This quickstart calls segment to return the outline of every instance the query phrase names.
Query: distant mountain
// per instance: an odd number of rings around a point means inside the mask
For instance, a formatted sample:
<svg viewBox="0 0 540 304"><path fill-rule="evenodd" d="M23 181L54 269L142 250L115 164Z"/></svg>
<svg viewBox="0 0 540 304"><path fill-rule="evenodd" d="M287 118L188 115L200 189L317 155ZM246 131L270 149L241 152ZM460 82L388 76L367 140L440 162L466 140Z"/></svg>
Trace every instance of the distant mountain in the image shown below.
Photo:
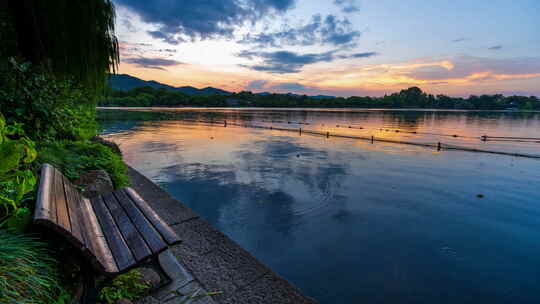
<svg viewBox="0 0 540 304"><path fill-rule="evenodd" d="M130 75L124 74L111 74L109 77L108 84L112 89L117 90L125 91L140 87L148 86L154 88L163 88L169 90L175 91L179 91L185 94L190 95L211 95L215 94L226 95L230 95L231 93L227 91L211 87L208 87L201 89L196 88L191 86L175 87L154 81L146 81Z"/></svg>

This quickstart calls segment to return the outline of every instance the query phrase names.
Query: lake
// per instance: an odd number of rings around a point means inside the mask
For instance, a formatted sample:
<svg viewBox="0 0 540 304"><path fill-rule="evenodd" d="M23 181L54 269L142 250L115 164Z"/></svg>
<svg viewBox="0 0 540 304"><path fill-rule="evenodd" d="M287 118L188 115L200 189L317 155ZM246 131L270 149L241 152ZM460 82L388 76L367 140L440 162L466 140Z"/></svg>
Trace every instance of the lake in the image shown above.
<svg viewBox="0 0 540 304"><path fill-rule="evenodd" d="M540 160L534 158L430 148L412 145L305 134L310 130L350 136L370 137L416 143L438 143L475 149L540 156L540 113L406 110L298 109L146 109L142 111L98 110L103 136L119 144L127 162L165 189L282 276L322 303L540 303ZM293 131L281 131L274 128L303 129L304 133ZM484 135L491 136L486 142L479 139Z"/></svg>

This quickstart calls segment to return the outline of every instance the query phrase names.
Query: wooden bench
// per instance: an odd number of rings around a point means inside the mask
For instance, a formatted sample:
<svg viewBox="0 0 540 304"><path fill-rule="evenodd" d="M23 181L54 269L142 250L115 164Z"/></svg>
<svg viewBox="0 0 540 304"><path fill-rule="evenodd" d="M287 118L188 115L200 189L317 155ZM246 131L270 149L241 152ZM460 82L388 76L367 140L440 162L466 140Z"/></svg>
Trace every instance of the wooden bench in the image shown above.
<svg viewBox="0 0 540 304"><path fill-rule="evenodd" d="M158 255L172 245L179 243L180 239L176 234L133 189L127 187L89 199L84 197L64 176L60 171L48 164L44 164L42 168L34 219L34 224L47 227L59 234L75 247L89 263L94 271L106 278L110 278L147 263L159 264L157 260Z"/></svg>

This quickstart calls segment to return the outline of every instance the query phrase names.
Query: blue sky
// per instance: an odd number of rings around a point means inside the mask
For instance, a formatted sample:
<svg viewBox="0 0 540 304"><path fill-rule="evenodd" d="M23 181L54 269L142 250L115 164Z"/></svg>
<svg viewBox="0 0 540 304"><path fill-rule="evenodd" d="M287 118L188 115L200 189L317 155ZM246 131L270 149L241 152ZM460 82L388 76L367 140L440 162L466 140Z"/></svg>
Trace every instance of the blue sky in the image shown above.
<svg viewBox="0 0 540 304"><path fill-rule="evenodd" d="M115 0L117 11L117 34L121 43L122 64L119 71L145 79L151 79L174 85L212 86L234 91L249 89L253 91L293 92L302 94L361 95L382 95L415 85L430 93L466 96L470 94L499 93L508 94L540 95L540 1L525 0L507 1L398 1L386 0L372 1L350 0L186 0L182 1L162 0Z"/></svg>

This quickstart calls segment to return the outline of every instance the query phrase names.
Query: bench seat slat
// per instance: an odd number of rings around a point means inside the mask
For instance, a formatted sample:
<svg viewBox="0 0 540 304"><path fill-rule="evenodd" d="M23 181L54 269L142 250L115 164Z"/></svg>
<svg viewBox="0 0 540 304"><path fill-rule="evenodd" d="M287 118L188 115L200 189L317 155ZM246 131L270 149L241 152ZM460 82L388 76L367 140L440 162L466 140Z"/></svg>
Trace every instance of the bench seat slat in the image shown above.
<svg viewBox="0 0 540 304"><path fill-rule="evenodd" d="M173 245L179 243L181 240L177 235L148 205L132 188L126 186L125 191L137 206L143 213L147 219L151 222L154 227L161 235L169 245Z"/></svg>
<svg viewBox="0 0 540 304"><path fill-rule="evenodd" d="M36 203L34 215L34 219L39 220L46 220L50 219L51 215L51 189L53 169L49 164L44 164L41 171L40 178L40 186L38 190L37 198Z"/></svg>
<svg viewBox="0 0 540 304"><path fill-rule="evenodd" d="M65 177L63 177L64 187L66 194L67 209L69 216L71 228L71 232L80 243L80 247L84 247L86 242L84 236L83 232L84 228L81 226L83 225L82 216L80 213L81 208L81 204L77 198L77 191Z"/></svg>
<svg viewBox="0 0 540 304"><path fill-rule="evenodd" d="M56 193L56 173L57 169L53 167L51 167L51 180L50 189L51 189L49 193L50 195L49 200L51 201L50 210L50 218L49 218L52 222L57 223L57 216L56 197L55 199Z"/></svg>
<svg viewBox="0 0 540 304"><path fill-rule="evenodd" d="M63 177L62 173L57 170L55 170L54 188L55 194L56 205L57 219L58 224L63 227L66 231L71 232L71 226L70 222L67 208L66 195L64 187Z"/></svg>
<svg viewBox="0 0 540 304"><path fill-rule="evenodd" d="M91 199L91 203L107 241L109 247L120 271L135 264L135 260L129 248L123 238L117 226L116 225L112 216L104 202L102 197L100 196Z"/></svg>
<svg viewBox="0 0 540 304"><path fill-rule="evenodd" d="M109 193L102 196L103 201L108 208L125 242L128 246L137 262L142 261L152 254L150 249L122 207L112 193Z"/></svg>
<svg viewBox="0 0 540 304"><path fill-rule="evenodd" d="M120 204L124 209L141 235L144 239L154 254L160 253L162 251L167 247L167 245L161 236L152 225L145 217L135 204L128 196L125 192L125 189L121 189L113 192L115 196Z"/></svg>
<svg viewBox="0 0 540 304"><path fill-rule="evenodd" d="M78 201L81 207L80 212L83 222L85 239L86 248L84 251L85 256L89 257L92 263L101 271L107 273L117 273L120 271L114 259L111 251L107 243L107 241L101 228L89 199L78 197Z"/></svg>

